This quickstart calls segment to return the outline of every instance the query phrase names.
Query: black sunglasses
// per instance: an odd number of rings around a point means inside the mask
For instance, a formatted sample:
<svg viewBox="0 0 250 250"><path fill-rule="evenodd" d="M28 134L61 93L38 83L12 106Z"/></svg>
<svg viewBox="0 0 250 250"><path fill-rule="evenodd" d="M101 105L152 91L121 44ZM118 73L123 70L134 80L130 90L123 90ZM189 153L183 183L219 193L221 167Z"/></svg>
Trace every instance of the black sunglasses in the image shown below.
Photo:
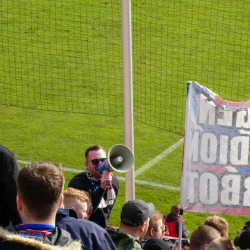
<svg viewBox="0 0 250 250"><path fill-rule="evenodd" d="M103 158L99 159L94 159L86 162L90 162L91 161L93 165L99 165L100 162L104 162L107 158Z"/></svg>

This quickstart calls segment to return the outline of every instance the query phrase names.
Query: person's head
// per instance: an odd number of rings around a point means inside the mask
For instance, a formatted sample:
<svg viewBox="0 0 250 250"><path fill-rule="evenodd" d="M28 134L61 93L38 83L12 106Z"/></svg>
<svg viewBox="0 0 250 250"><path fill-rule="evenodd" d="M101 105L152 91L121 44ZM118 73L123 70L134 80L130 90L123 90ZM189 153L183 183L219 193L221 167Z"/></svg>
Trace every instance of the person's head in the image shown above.
<svg viewBox="0 0 250 250"><path fill-rule="evenodd" d="M151 216L155 213L155 209L153 204L151 203L147 203L142 200L138 199L134 199L136 200L131 200L129 201L123 206L121 214L121 221L119 231L126 234L129 234L141 241L145 236L147 232L149 223L149 216Z"/></svg>
<svg viewBox="0 0 250 250"><path fill-rule="evenodd" d="M95 145L88 148L85 153L86 162L85 163L87 169L89 173L98 179L101 179L102 175L99 173L98 169L98 165L105 160L106 160L106 153L104 149L99 145Z"/></svg>
<svg viewBox="0 0 250 250"><path fill-rule="evenodd" d="M177 215L179 214L180 210L180 205L176 204L173 204L172 208L171 206L171 213Z"/></svg>
<svg viewBox="0 0 250 250"><path fill-rule="evenodd" d="M239 245L240 249L244 250L249 249L250 249L250 228L248 228L242 232L239 238Z"/></svg>
<svg viewBox="0 0 250 250"><path fill-rule="evenodd" d="M194 230L190 239L190 244L189 249L192 250L204 250L209 243L213 240L221 236L220 232L211 226L203 225Z"/></svg>
<svg viewBox="0 0 250 250"><path fill-rule="evenodd" d="M64 208L68 209L70 208L75 210L79 219L88 219L92 212L91 202L88 196L84 191L72 188L69 188L64 191L64 198L63 205L64 203Z"/></svg>
<svg viewBox="0 0 250 250"><path fill-rule="evenodd" d="M165 227L163 220L163 216L160 212L156 210L154 214L155 215L150 216L149 225L147 233L145 237L147 240L151 238L157 238L161 239L162 237L163 232Z"/></svg>
<svg viewBox="0 0 250 250"><path fill-rule="evenodd" d="M160 239L156 238L152 238L148 240L147 241L145 244L143 249L146 250L170 250L170 246L167 243Z"/></svg>
<svg viewBox="0 0 250 250"><path fill-rule="evenodd" d="M215 215L216 216L207 217L205 221L204 220L204 225L207 225L213 227L218 230L221 234L221 236L226 237L228 237L228 224L226 220L225 219Z"/></svg>
<svg viewBox="0 0 250 250"><path fill-rule="evenodd" d="M35 162L28 165L21 169L18 175L17 182L17 208L24 224L29 224L29 221L34 221L39 222L49 220L55 220L55 216L58 208L63 202L63 197L62 193L64 184L64 177L62 167L58 165L48 162Z"/></svg>
<svg viewBox="0 0 250 250"><path fill-rule="evenodd" d="M235 250L235 248L233 243L230 238L224 237L220 237L210 242L206 248L206 250Z"/></svg>
<svg viewBox="0 0 250 250"><path fill-rule="evenodd" d="M237 248L239 245L239 239L242 233L243 232L247 229L250 228L250 221L247 221L244 225L242 229L238 231L238 234L234 240L234 244Z"/></svg>

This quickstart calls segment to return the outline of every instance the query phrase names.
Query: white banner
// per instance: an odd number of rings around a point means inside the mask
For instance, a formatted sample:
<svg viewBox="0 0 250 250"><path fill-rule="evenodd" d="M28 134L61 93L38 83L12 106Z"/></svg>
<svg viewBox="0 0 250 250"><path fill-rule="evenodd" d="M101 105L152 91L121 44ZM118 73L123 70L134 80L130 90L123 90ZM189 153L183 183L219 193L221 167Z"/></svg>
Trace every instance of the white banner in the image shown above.
<svg viewBox="0 0 250 250"><path fill-rule="evenodd" d="M183 165L181 184L181 208L188 211L224 214L248 215L250 206L250 156L249 152L250 138L250 101L245 103L224 101L217 95L208 89L194 82L190 82L189 84L186 108L185 133Z"/></svg>

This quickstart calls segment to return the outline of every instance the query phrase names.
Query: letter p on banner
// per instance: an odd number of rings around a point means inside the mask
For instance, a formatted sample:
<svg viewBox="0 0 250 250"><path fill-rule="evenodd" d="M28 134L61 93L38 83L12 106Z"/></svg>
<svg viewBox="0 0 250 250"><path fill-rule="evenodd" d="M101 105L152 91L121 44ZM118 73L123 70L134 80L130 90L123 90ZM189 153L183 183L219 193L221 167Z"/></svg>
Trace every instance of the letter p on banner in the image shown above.
<svg viewBox="0 0 250 250"><path fill-rule="evenodd" d="M189 82L187 99L186 104L185 135L181 184L180 205L183 210L208 213L225 214L248 215L250 206L250 157L249 153L250 135L250 100L246 102L235 102L225 101L206 87L202 86L196 82Z"/></svg>

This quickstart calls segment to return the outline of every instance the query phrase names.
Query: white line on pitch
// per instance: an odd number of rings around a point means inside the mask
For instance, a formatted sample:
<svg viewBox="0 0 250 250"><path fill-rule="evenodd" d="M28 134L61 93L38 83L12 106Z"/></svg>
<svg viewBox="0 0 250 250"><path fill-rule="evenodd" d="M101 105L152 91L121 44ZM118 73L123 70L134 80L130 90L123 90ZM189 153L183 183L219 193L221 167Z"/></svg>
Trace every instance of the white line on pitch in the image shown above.
<svg viewBox="0 0 250 250"><path fill-rule="evenodd" d="M83 172L83 170L74 169L68 168L64 168L63 166L63 170L65 171L79 173ZM27 165L31 163L31 162L24 161L20 160L17 160L18 162L19 163Z"/></svg>
<svg viewBox="0 0 250 250"><path fill-rule="evenodd" d="M147 169L165 157L170 153L173 151L182 144L184 139L183 138L177 142L152 160L135 172L134 176L136 177L146 170ZM178 187L174 187L166 185L155 183L144 181L139 180L135 180L135 183L153 186L153 187L157 187L167 189L178 191L181 189ZM64 171L79 173L83 172L83 170L80 170L68 168L64 168L63 167ZM19 160L18 161L19 163L24 164L30 164L30 162ZM117 177L119 180L124 181L125 181L125 178L123 177Z"/></svg>
<svg viewBox="0 0 250 250"><path fill-rule="evenodd" d="M183 138L181 139L173 145L166 150L164 151L159 155L152 160L136 171L135 172L134 176L136 177L146 170L159 161L165 157L170 153L176 149L178 147L183 144L184 139Z"/></svg>
<svg viewBox="0 0 250 250"><path fill-rule="evenodd" d="M135 183L141 184L148 185L155 187L157 187L167 189L178 191L180 191L180 188L178 187L174 187L166 185L155 183L144 181L139 180L135 180ZM125 181L125 178L123 177L116 177L121 181Z"/></svg>

